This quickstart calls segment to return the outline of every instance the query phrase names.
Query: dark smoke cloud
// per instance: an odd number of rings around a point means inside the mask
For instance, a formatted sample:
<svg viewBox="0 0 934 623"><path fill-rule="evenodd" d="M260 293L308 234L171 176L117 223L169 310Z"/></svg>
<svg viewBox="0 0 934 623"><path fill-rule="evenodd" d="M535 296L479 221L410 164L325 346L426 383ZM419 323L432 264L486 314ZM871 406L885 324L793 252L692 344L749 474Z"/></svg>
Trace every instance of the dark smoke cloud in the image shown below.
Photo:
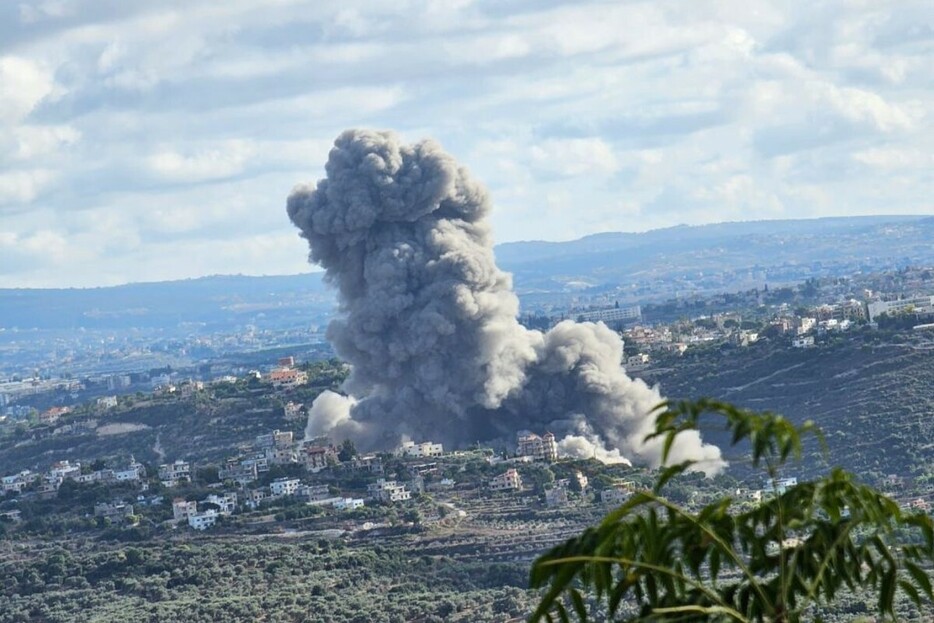
<svg viewBox="0 0 934 623"><path fill-rule="evenodd" d="M660 445L641 441L653 425L648 413L661 399L657 390L627 376L621 367L622 341L603 324L563 322L546 333L526 329L517 322L518 304L510 277L496 266L487 215L491 207L486 190L432 140L404 146L393 133L350 129L337 138L326 166L327 177L313 186L298 186L288 198L288 215L310 244L310 261L326 269L326 280L339 290L339 316L327 329L337 353L353 367L344 388L348 398L327 391L312 405L306 435L329 434L336 438L350 437L363 447L392 447L405 437L436 440L452 446L513 435L520 429L555 432L565 453L658 465ZM702 443L699 436L684 435L677 440L673 460L696 459L705 471L714 472L723 465L718 448Z"/></svg>

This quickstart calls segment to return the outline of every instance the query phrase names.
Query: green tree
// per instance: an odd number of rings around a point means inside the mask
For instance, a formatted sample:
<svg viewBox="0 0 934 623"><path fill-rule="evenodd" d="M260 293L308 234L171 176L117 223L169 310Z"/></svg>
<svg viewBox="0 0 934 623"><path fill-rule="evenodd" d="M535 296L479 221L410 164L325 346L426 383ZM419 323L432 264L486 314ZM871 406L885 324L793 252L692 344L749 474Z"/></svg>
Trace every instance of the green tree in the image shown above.
<svg viewBox="0 0 934 623"><path fill-rule="evenodd" d="M931 581L922 565L934 559L934 523L927 515L906 513L893 501L839 468L814 481L804 482L769 497L752 509L743 509L727 496L693 513L665 498L665 484L692 466L687 462L662 469L653 490L635 494L628 502L606 516L601 523L537 559L531 571L531 586L546 589L531 621L592 620L708 622L717 621L787 623L821 619L813 609L831 604L844 589L872 591L880 617L894 621L895 594L899 591L917 605L932 597ZM802 435L821 435L811 422L798 427L776 414L750 412L719 402L703 400L697 402L663 403L657 412L656 431L648 437L662 440L665 460L676 436L712 416L724 419L733 444L748 444L753 467L764 470L774 484L787 459L800 456ZM626 615L620 607L627 598L638 603L636 614Z"/></svg>
<svg viewBox="0 0 934 623"><path fill-rule="evenodd" d="M345 439L339 447L338 454L338 459L342 462L347 462L351 460L357 455L357 451L353 442L349 439Z"/></svg>

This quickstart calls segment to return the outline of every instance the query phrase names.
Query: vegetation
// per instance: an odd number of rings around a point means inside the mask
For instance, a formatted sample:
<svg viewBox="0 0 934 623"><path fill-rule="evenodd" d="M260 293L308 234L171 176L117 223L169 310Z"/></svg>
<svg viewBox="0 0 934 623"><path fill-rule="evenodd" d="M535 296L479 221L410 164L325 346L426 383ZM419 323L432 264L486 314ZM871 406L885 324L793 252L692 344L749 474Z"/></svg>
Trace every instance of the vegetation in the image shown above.
<svg viewBox="0 0 934 623"><path fill-rule="evenodd" d="M934 523L928 515L904 513L896 503L839 468L814 481L782 487L778 477L786 460L801 453L803 435L819 434L812 423L795 426L779 415L746 411L724 403L704 400L661 405L652 437L664 440L665 458L679 432L696 429L711 416L724 418L733 443L749 444L753 468L763 469L775 493L751 509L738 510L733 499L725 496L694 513L664 497L667 482L690 467L690 461L661 470L653 490L638 493L600 523L536 560L531 573L532 586L547 589L531 621L547 620L712 621L791 623L806 620L824 621L824 611L845 591L871 591L878 615L896 620L896 594L919 606L932 596L931 581L923 565L934 560ZM627 597L640 605L627 608Z"/></svg>
<svg viewBox="0 0 934 623"><path fill-rule="evenodd" d="M310 538L292 542L231 540L136 544L128 546L76 542L35 551L18 550L0 558L0 623L38 621L55 623L146 621L229 622L277 621L324 621L338 623L401 623L415 620L427 623L500 621L524 615L531 608L532 597L525 589L525 564L460 562L449 557L413 556L403 548L373 546L355 547L331 540Z"/></svg>

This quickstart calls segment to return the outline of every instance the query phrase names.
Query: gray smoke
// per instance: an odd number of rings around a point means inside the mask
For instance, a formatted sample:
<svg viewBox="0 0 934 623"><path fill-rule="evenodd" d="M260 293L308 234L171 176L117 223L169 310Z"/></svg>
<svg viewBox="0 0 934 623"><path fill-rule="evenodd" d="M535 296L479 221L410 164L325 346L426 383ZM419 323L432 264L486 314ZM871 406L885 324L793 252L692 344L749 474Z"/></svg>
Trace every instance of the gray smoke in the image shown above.
<svg viewBox="0 0 934 623"><path fill-rule="evenodd" d="M487 191L432 140L404 146L393 133L349 129L338 137L326 163L327 177L313 186L297 186L287 201L288 215L310 244L310 261L325 268L325 279L339 290L339 317L328 326L327 335L339 355L353 367L343 389L347 397L325 391L312 405L306 436L329 434L335 438L351 437L361 448L391 448L403 438L429 439L457 447L477 441L511 437L520 429L555 432L567 453L658 465L661 444L642 442L654 424L648 414L661 399L657 390L627 376L621 367L622 343L618 335L602 324L563 322L545 334L524 328L516 319L519 305L509 276L496 267L490 228L486 220L490 207ZM695 459L699 468L712 474L725 465L717 447L703 443L698 434L679 436L671 460Z"/></svg>

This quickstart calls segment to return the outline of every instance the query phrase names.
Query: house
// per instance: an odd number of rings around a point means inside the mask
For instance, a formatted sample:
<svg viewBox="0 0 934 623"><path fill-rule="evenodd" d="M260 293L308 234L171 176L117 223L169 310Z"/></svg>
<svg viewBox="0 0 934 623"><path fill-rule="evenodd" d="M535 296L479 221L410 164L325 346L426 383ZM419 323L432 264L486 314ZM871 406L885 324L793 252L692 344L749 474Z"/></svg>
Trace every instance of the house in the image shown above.
<svg viewBox="0 0 934 623"><path fill-rule="evenodd" d="M183 398L187 398L204 389L204 383L200 381L192 381L190 380L180 385L179 390L180 396Z"/></svg>
<svg viewBox="0 0 934 623"><path fill-rule="evenodd" d="M200 504L210 504L218 507L217 512L221 515L230 515L235 512L237 504L237 497L236 493L227 493L221 496L214 494L209 494Z"/></svg>
<svg viewBox="0 0 934 623"><path fill-rule="evenodd" d="M258 473L255 462L250 462L245 465L240 463L238 458L227 459L224 467L219 470L219 478L222 480L232 480L241 486L243 486L258 479Z"/></svg>
<svg viewBox="0 0 934 623"><path fill-rule="evenodd" d="M269 491L265 489L254 489L248 491L246 495L245 504L250 508L255 510L262 502L270 497Z"/></svg>
<svg viewBox="0 0 934 623"><path fill-rule="evenodd" d="M443 456L443 446L439 443L433 443L429 441L418 443L411 441L406 441L396 450L395 454L401 457L416 458L439 457Z"/></svg>
<svg viewBox="0 0 934 623"><path fill-rule="evenodd" d="M301 485L301 481L297 478L289 478L279 478L273 481L270 485L270 490L273 496L288 496L295 495Z"/></svg>
<svg viewBox="0 0 934 623"><path fill-rule="evenodd" d="M127 468L112 471L113 479L120 482L129 481L136 481L146 476L146 471L145 466L131 458L130 463Z"/></svg>
<svg viewBox="0 0 934 623"><path fill-rule="evenodd" d="M787 489L797 486L798 482L797 477L788 477L784 478L779 478L774 481L770 480L766 482L762 490L766 493L776 492L780 495L785 493Z"/></svg>
<svg viewBox="0 0 934 623"><path fill-rule="evenodd" d="M305 485L299 489L298 494L299 495L306 498L310 501L320 501L333 497L331 493L328 485Z"/></svg>
<svg viewBox="0 0 934 623"><path fill-rule="evenodd" d="M521 477L515 468L511 468L502 474L495 476L489 483L489 488L494 491L506 491L511 490L516 491L522 489L522 482Z"/></svg>
<svg viewBox="0 0 934 623"><path fill-rule="evenodd" d="M103 409L108 409L117 407L118 402L116 396L107 396L98 398L96 402L97 406Z"/></svg>
<svg viewBox="0 0 934 623"><path fill-rule="evenodd" d="M190 481L191 473L191 467L188 461L177 460L173 463L163 464L159 466L159 478L163 485L167 487L175 487L179 482L186 481Z"/></svg>
<svg viewBox="0 0 934 623"><path fill-rule="evenodd" d="M374 483L367 485L367 491L371 498L383 502L395 502L408 500L411 498L411 494L404 484L400 484L393 480L387 480L380 478Z"/></svg>
<svg viewBox="0 0 934 623"><path fill-rule="evenodd" d="M10 492L20 493L26 486L36 478L35 474L28 470L24 470L16 474L5 476L0 479L0 483L2 483L2 491L4 494Z"/></svg>
<svg viewBox="0 0 934 623"><path fill-rule="evenodd" d="M304 444L301 450L300 457L302 462L308 471L315 473L327 468L337 461L337 454L334 448L330 446L322 446L311 444Z"/></svg>
<svg viewBox="0 0 934 623"><path fill-rule="evenodd" d="M600 495L601 503L612 505L619 505L624 503L630 496L630 492L622 488L612 487L614 488L604 489Z"/></svg>
<svg viewBox="0 0 934 623"><path fill-rule="evenodd" d="M815 340L813 336L805 336L793 339L793 348L807 348L815 346Z"/></svg>
<svg viewBox="0 0 934 623"><path fill-rule="evenodd" d="M545 488L545 498L546 506L551 507L559 507L568 505L569 501L568 494L568 489L565 483L561 483L560 481L555 483L549 488Z"/></svg>
<svg viewBox="0 0 934 623"><path fill-rule="evenodd" d="M95 517L104 517L113 520L122 520L134 513L134 508L132 504L127 504L121 501L108 502L98 503L94 505L94 513Z"/></svg>
<svg viewBox="0 0 934 623"><path fill-rule="evenodd" d="M303 404L295 403L290 401L284 405L284 415L287 420L297 420L303 418Z"/></svg>
<svg viewBox="0 0 934 623"><path fill-rule="evenodd" d="M628 371L640 371L649 367L650 361L649 355L644 353L640 353L628 357L625 367Z"/></svg>
<svg viewBox="0 0 934 623"><path fill-rule="evenodd" d="M173 519L177 521L186 520L192 514L197 514L197 502L193 501L187 501L182 498L175 498L172 505L173 515Z"/></svg>
<svg viewBox="0 0 934 623"><path fill-rule="evenodd" d="M541 437L528 431L521 431L518 436L518 441L517 456L529 456L536 460L542 460L548 462L553 462L557 460L557 445L553 433L547 432Z"/></svg>
<svg viewBox="0 0 934 623"><path fill-rule="evenodd" d="M373 474L383 474L384 472L381 458L376 455L368 455L364 456L359 456L354 458L351 463L350 466L353 471L364 471Z"/></svg>
<svg viewBox="0 0 934 623"><path fill-rule="evenodd" d="M307 383L308 378L305 372L291 368L277 368L268 373L267 380L273 384L277 389L291 389Z"/></svg>
<svg viewBox="0 0 934 623"><path fill-rule="evenodd" d="M338 510L352 510L364 507L364 499L346 498L340 498L333 503L333 507Z"/></svg>
<svg viewBox="0 0 934 623"><path fill-rule="evenodd" d="M218 512L212 509L210 509L203 512L198 512L188 515L188 522L189 526L196 530L204 530L215 525L218 517Z"/></svg>
<svg viewBox="0 0 934 623"><path fill-rule="evenodd" d="M257 449L278 448L291 448L293 444L293 433L290 431L280 431L277 429L267 433L256 436L254 445Z"/></svg>
<svg viewBox="0 0 934 623"><path fill-rule="evenodd" d="M45 411L44 411L39 414L39 422L43 424L53 424L57 422L60 417L71 412L71 407L53 407Z"/></svg>
<svg viewBox="0 0 934 623"><path fill-rule="evenodd" d="M63 460L53 464L46 476L47 481L55 483L56 487L65 479L77 479L81 474L81 463L77 462L73 464L67 460Z"/></svg>

